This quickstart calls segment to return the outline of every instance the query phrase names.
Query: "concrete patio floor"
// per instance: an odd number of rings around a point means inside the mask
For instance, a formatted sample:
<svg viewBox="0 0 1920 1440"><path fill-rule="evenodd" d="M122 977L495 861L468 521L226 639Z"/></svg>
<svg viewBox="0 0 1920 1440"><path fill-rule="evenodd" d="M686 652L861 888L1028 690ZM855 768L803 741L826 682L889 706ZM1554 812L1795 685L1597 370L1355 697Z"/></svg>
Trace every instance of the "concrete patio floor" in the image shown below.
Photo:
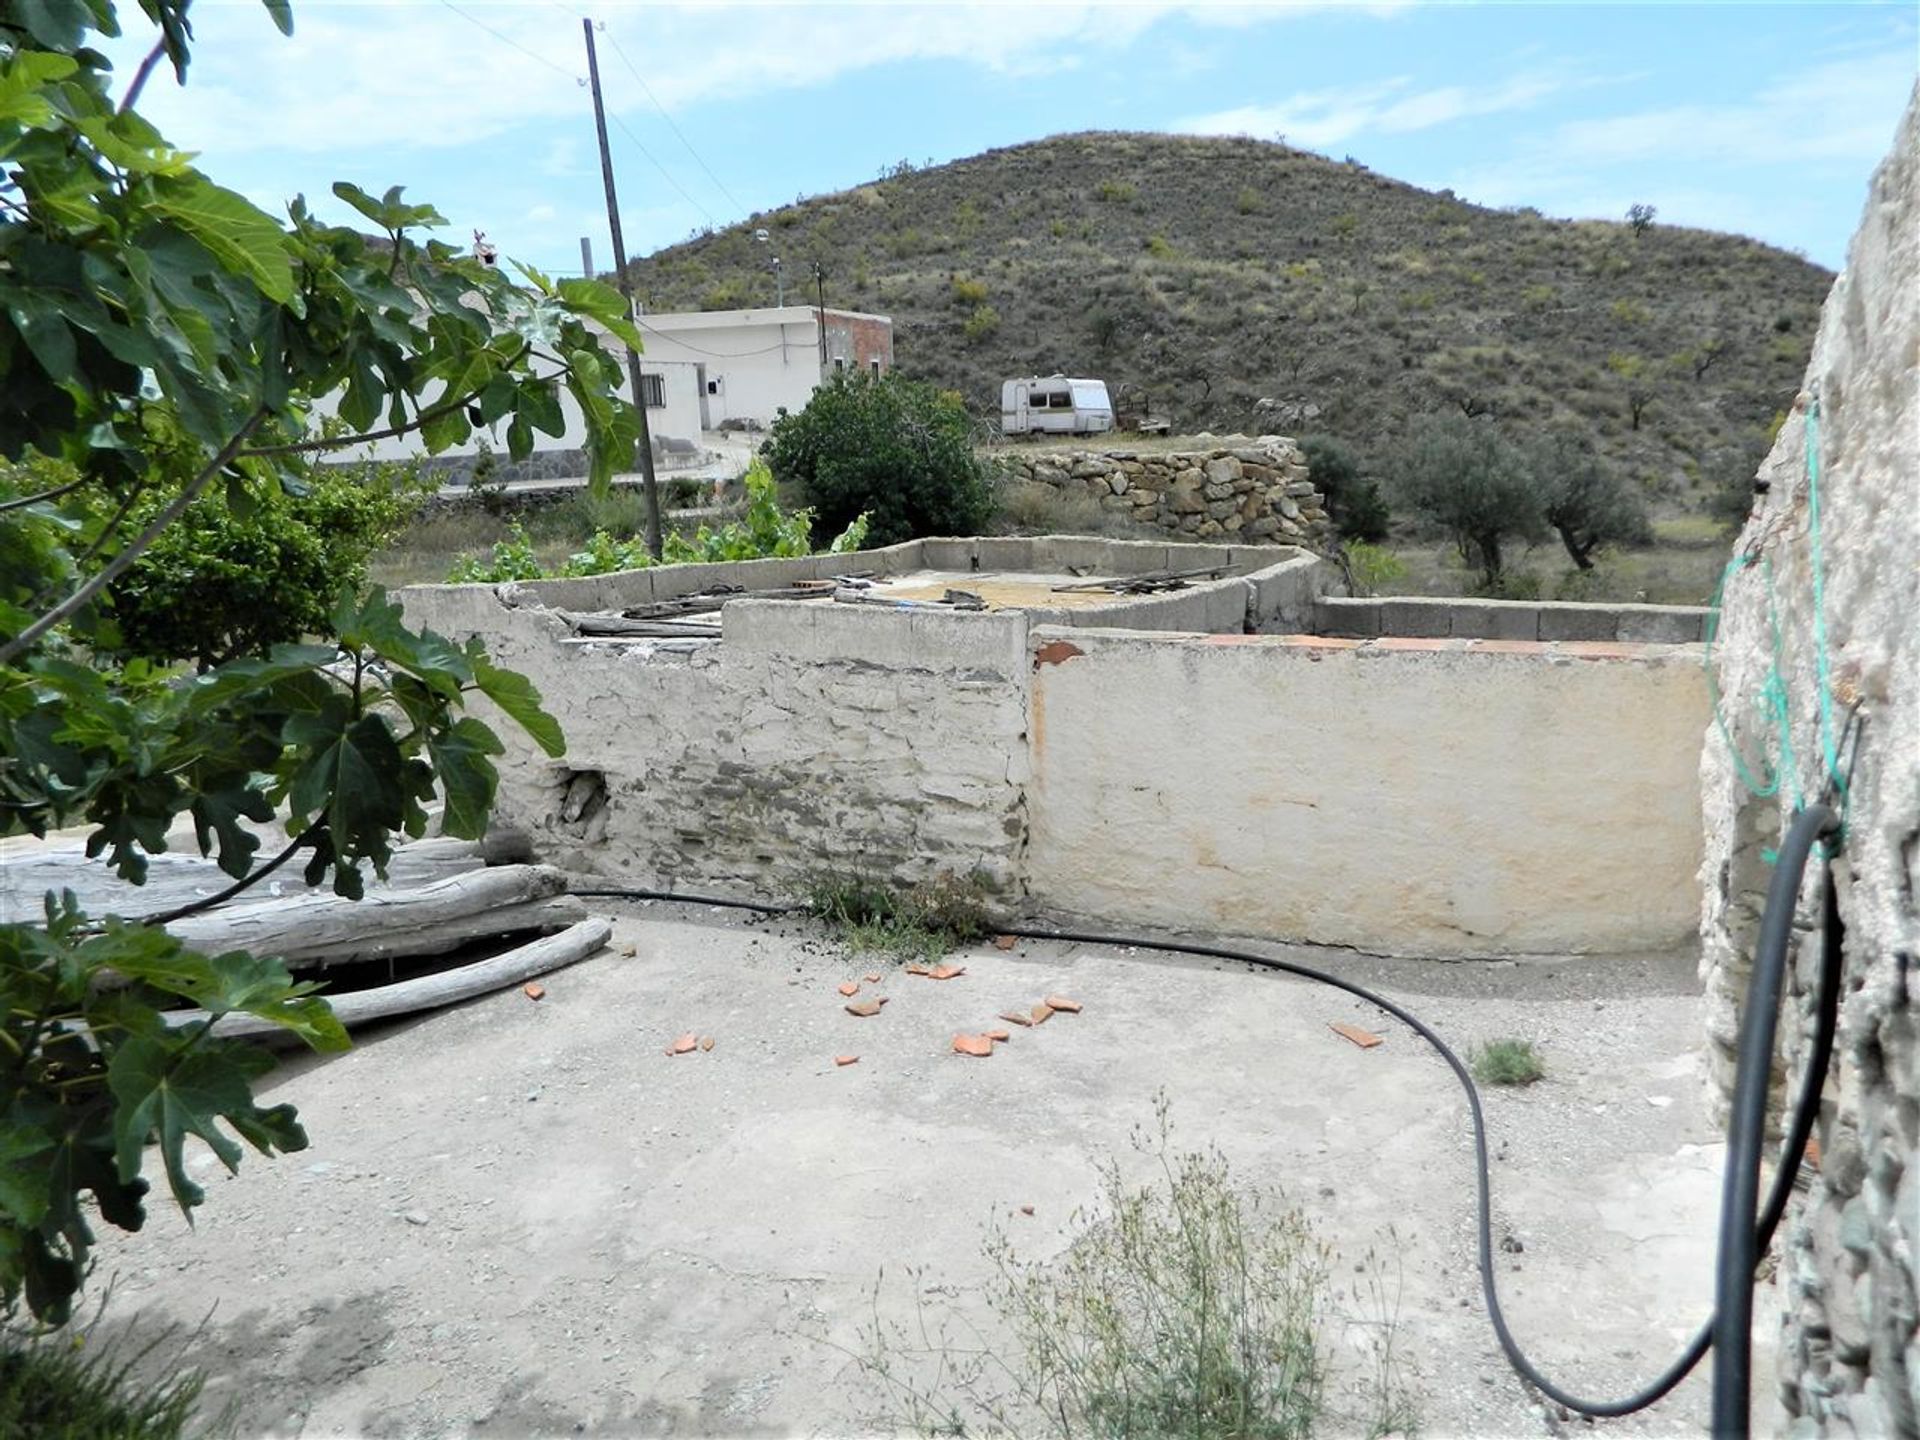
<svg viewBox="0 0 1920 1440"><path fill-rule="evenodd" d="M1240 1186L1280 1189L1334 1249L1335 1306L1364 1322L1349 1293L1369 1250L1391 1258L1379 1273L1397 1302L1402 1372L1425 1435L1543 1435L1571 1427L1535 1405L1500 1358L1483 1312L1473 1260L1471 1147L1464 1100L1439 1060L1406 1029L1336 991L1235 966L1047 942L966 951L964 977L937 983L846 952L810 924L751 922L732 912L609 902L619 921L611 951L549 977L537 1003L517 990L366 1033L349 1055L293 1058L263 1085L272 1100L297 1102L313 1148L276 1161L250 1154L232 1179L202 1150L193 1159L210 1195L194 1230L159 1196L144 1234L103 1236L99 1277L115 1286L108 1328L205 1323L187 1358L210 1372L209 1401L236 1404L242 1435L848 1434L874 1429L882 1399L845 1354L878 1313L985 1326L983 1231L998 1223L1028 1259L1059 1254L1109 1155L1145 1175L1126 1138L1167 1092L1177 1148L1221 1147ZM1487 1095L1493 1138L1502 1291L1515 1329L1538 1363L1579 1394L1623 1394L1661 1367L1707 1312L1720 1147L1699 1099L1697 986L1690 955L1471 964L1401 961L1266 947L1383 988L1463 1049L1505 1035L1536 1040L1550 1073L1530 1090ZM950 1037L1052 992L1083 1003L976 1060L951 1053ZM1651 1412L1608 1427L1636 1434L1698 1434L1705 1422L1704 1372ZM873 971L891 1002L873 1019L849 1016L835 985ZM1361 1368L1361 1327L1331 1324L1325 1338L1346 1386ZM1364 1051L1328 1029L1353 1022L1386 1038ZM662 1053L687 1031L716 1038L711 1052Z"/></svg>

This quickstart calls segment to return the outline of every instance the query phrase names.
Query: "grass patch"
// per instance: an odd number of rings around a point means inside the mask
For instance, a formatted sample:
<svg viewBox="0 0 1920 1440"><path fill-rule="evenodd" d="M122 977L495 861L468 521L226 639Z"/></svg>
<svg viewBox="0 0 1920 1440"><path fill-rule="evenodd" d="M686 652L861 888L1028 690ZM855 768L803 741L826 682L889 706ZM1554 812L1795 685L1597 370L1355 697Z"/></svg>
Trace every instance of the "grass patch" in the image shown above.
<svg viewBox="0 0 1920 1440"><path fill-rule="evenodd" d="M934 958L986 936L990 929L985 903L986 889L977 878L941 874L901 893L862 876L835 874L820 878L809 890L808 907L815 916L838 931L840 937L852 952L883 954L902 961Z"/></svg>
<svg viewBox="0 0 1920 1440"><path fill-rule="evenodd" d="M1333 1404L1333 1365L1325 1337L1334 1323L1332 1258L1301 1214L1277 1195L1243 1192L1219 1149L1175 1153L1165 1093L1155 1098L1156 1127L1137 1129L1132 1141L1151 1178L1144 1185L1127 1184L1120 1161L1110 1156L1100 1168L1100 1197L1093 1210L1073 1216L1075 1235L1065 1252L1022 1261L1002 1227L989 1226L984 1251L992 1272L984 1294L1002 1333L956 1343L950 1309L930 1312L922 1299L912 1324L881 1321L877 1285L874 1316L853 1355L863 1380L878 1390L889 1410L879 1428L917 1433L1129 1437L1192 1437L1196 1440L1294 1440L1324 1431L1373 1435L1412 1431L1417 1420L1398 1382L1389 1316L1350 1407ZM921 1296L941 1291L916 1272L913 1283Z"/></svg>
<svg viewBox="0 0 1920 1440"><path fill-rule="evenodd" d="M180 1440L183 1436L221 1433L221 1426L192 1425L205 1378L196 1370L147 1363L173 1336L170 1330L142 1344L121 1343L93 1344L88 1334L69 1330L34 1336L10 1328L0 1331L0 1436L34 1437L38 1440ZM162 1379L136 1378L136 1370L164 1370Z"/></svg>
<svg viewBox="0 0 1920 1440"><path fill-rule="evenodd" d="M1545 1074L1544 1060L1531 1041L1513 1038L1490 1041L1472 1056L1472 1066L1475 1077L1484 1084L1503 1086L1526 1086L1539 1081Z"/></svg>
<svg viewBox="0 0 1920 1440"><path fill-rule="evenodd" d="M1512 558L1507 598L1521 598L1521 591L1543 600L1674 605L1706 605L1710 600L1729 551L1692 542L1672 543L1659 538L1652 546L1604 551L1593 570L1577 571L1557 544L1539 544ZM1396 539L1386 547L1406 571L1385 589L1395 595L1445 597L1475 595L1479 573L1464 566L1450 544Z"/></svg>

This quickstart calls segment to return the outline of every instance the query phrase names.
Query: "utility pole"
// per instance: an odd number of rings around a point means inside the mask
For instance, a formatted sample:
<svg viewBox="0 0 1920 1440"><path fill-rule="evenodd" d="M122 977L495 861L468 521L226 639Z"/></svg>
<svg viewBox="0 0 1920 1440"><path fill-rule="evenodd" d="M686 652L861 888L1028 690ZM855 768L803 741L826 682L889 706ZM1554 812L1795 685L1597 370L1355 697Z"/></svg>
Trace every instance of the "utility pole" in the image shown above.
<svg viewBox="0 0 1920 1440"><path fill-rule="evenodd" d="M633 319L635 311L619 214L591 21L582 17L592 97L611 236L617 285L627 305L629 321ZM639 417L638 451L646 505L646 536L649 553L656 561L662 557L663 542L658 488L639 356L630 344L626 349L633 402Z"/></svg>
<svg viewBox="0 0 1920 1440"><path fill-rule="evenodd" d="M589 279L594 278L590 237L582 236L580 241L582 264L582 274Z"/></svg>
<svg viewBox="0 0 1920 1440"><path fill-rule="evenodd" d="M816 260L813 264L813 277L816 283L817 309L817 322L819 335L820 363L822 380L826 378L828 363L828 351L824 304L824 282L822 265Z"/></svg>

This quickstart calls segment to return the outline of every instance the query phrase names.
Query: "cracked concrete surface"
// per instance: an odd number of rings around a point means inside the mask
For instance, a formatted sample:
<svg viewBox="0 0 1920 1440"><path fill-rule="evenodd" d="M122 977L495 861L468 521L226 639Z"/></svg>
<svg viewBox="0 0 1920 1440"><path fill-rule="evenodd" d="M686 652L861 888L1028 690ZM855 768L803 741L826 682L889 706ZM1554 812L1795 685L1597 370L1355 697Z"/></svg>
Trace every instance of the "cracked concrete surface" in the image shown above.
<svg viewBox="0 0 1920 1440"><path fill-rule="evenodd" d="M195 1231L159 1203L145 1233L104 1239L99 1277L115 1284L111 1325L208 1319L192 1355L210 1371L209 1399L237 1405L241 1434L429 1436L846 1434L874 1429L876 1396L846 1358L877 1301L881 1314L985 1326L983 1228L997 1222L1028 1258L1057 1254L1096 1188L1095 1170L1168 1093L1178 1147L1221 1146L1242 1185L1280 1188L1337 1251L1335 1305L1364 1323L1349 1294L1368 1250L1399 1257L1381 1273L1397 1295L1404 1374L1426 1435L1537 1435L1571 1428L1534 1405L1498 1356L1475 1281L1466 1105L1441 1064L1413 1035L1339 992L1238 967L1047 942L965 953L966 976L936 984L845 953L807 926L754 924L720 912L619 905L615 949L551 977L538 1004L516 990L369 1033L348 1056L291 1059L264 1088L299 1105L313 1148L274 1162L250 1154L235 1179L196 1153L210 1197ZM1440 965L1273 948L1384 988L1462 1048L1511 1034L1534 1038L1550 1069L1538 1087L1487 1095L1494 1150L1502 1287L1514 1327L1540 1364L1581 1394L1621 1394L1658 1369L1706 1314L1720 1147L1698 1099L1698 1003L1691 955ZM1084 1003L979 1060L950 1053L950 1036L1052 991ZM1611 1427L1632 1433L1697 1434L1706 1419L1704 1375L1650 1413ZM883 969L891 1002L874 1020L844 1014L838 982ZM1358 1369L1362 1325L1333 1323L1324 1337L1346 1384ZM688 1029L716 1037L715 1050L668 1059L662 1050ZM1334 1020L1366 1025L1386 1043L1361 1051L1327 1029Z"/></svg>

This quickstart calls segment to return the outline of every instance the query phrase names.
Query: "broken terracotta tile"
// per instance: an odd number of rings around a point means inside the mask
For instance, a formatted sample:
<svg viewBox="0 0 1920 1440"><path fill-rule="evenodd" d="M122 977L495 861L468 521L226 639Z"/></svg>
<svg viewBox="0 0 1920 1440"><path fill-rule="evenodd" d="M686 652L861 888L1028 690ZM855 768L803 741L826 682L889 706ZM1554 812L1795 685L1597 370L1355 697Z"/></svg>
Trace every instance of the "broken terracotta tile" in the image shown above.
<svg viewBox="0 0 1920 1440"><path fill-rule="evenodd" d="M996 948L1005 951L1011 950L1017 942L1016 936L1002 934L995 936L993 942Z"/></svg>
<svg viewBox="0 0 1920 1440"><path fill-rule="evenodd" d="M698 1038L696 1034L691 1031L675 1039L667 1053L671 1055L678 1055L688 1053L695 1048Z"/></svg>
<svg viewBox="0 0 1920 1440"><path fill-rule="evenodd" d="M882 978L881 974L877 973L868 973L863 977L865 982L869 984L879 984Z"/></svg>
<svg viewBox="0 0 1920 1440"><path fill-rule="evenodd" d="M917 976L930 976L931 972L927 967L918 965L910 965L905 967L904 973Z"/></svg>
<svg viewBox="0 0 1920 1440"><path fill-rule="evenodd" d="M837 988L838 993L845 997L851 997L857 993L860 987L859 983L854 981L842 982Z"/></svg>
<svg viewBox="0 0 1920 1440"><path fill-rule="evenodd" d="M856 1055L839 1055L833 1058L835 1066L844 1068L858 1063L860 1057Z"/></svg>
<svg viewBox="0 0 1920 1440"><path fill-rule="evenodd" d="M1001 1012L998 1018L1023 1027L1029 1027L1034 1023L1031 1016L1025 1012L1014 1010L1010 1010L1006 1012Z"/></svg>
<svg viewBox="0 0 1920 1440"><path fill-rule="evenodd" d="M632 944L628 944L621 947L620 952L622 956L631 958L637 955L637 946Z"/></svg>
<svg viewBox="0 0 1920 1440"><path fill-rule="evenodd" d="M952 1047L955 1052L965 1055L982 1058L992 1055L993 1041L985 1035L956 1034L953 1039Z"/></svg>
<svg viewBox="0 0 1920 1440"><path fill-rule="evenodd" d="M1371 1048L1382 1043L1382 1037L1357 1026L1341 1023L1331 1023L1330 1027L1333 1031L1357 1046L1364 1049Z"/></svg>
<svg viewBox="0 0 1920 1440"><path fill-rule="evenodd" d="M1033 1006L1030 1015L1030 1023L1037 1026L1046 1022L1051 1016L1053 1012L1050 1006L1043 1002Z"/></svg>
<svg viewBox="0 0 1920 1440"><path fill-rule="evenodd" d="M701 1039L699 1043L699 1049L703 1052L712 1052L716 1042L714 1037L706 1036Z"/></svg>
<svg viewBox="0 0 1920 1440"><path fill-rule="evenodd" d="M1006 1042L1010 1040L1010 1032L1002 1029L997 1029L984 1032L988 1038L996 1042Z"/></svg>
<svg viewBox="0 0 1920 1440"><path fill-rule="evenodd" d="M947 965L942 965L926 973L928 978L938 981L944 981L961 976L966 973L965 967L958 967Z"/></svg>
<svg viewBox="0 0 1920 1440"><path fill-rule="evenodd" d="M1083 1007L1080 1002L1054 995L1048 995L1043 1002L1052 1010L1067 1013L1079 1013Z"/></svg>
<svg viewBox="0 0 1920 1440"><path fill-rule="evenodd" d="M543 998L546 992L544 986L536 982L529 982L522 987L527 998L537 1001Z"/></svg>
<svg viewBox="0 0 1920 1440"><path fill-rule="evenodd" d="M858 1017L867 1018L878 1015L889 997L874 997L867 1000L849 1003L844 1007L847 1012Z"/></svg>
<svg viewBox="0 0 1920 1440"><path fill-rule="evenodd" d="M1821 1162L1822 1150L1818 1136L1810 1136L1806 1145L1804 1153L1805 1164L1818 1171Z"/></svg>

